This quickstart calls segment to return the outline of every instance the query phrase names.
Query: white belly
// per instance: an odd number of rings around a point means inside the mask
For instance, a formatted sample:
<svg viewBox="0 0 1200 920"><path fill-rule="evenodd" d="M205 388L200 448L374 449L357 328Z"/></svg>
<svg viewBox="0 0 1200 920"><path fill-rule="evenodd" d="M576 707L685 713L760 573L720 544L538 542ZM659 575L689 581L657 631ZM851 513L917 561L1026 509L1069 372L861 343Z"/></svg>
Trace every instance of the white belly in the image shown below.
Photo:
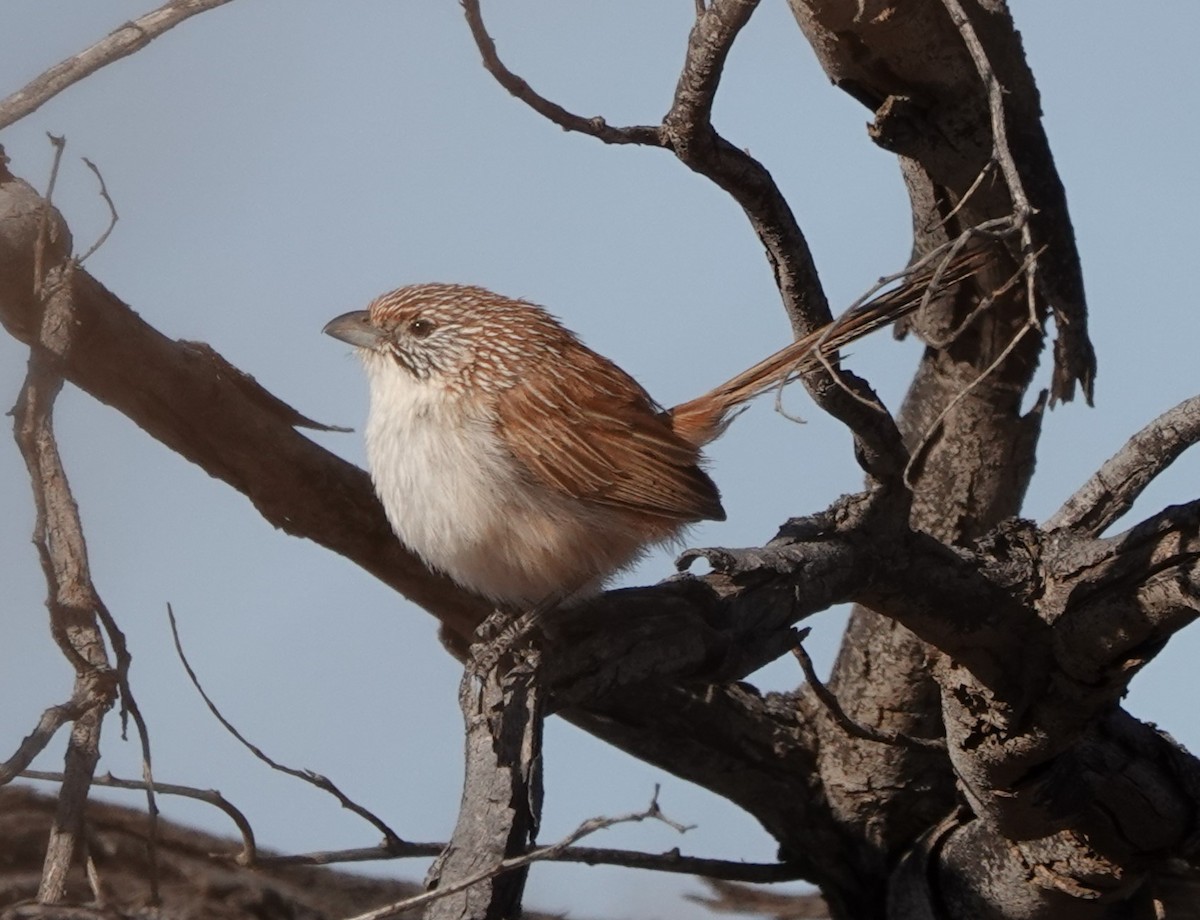
<svg viewBox="0 0 1200 920"><path fill-rule="evenodd" d="M641 551L637 534L624 533L613 511L588 505L532 481L498 441L488 414L441 388L394 372L373 375L372 402L365 436L371 475L392 527L401 540L432 568L442 571L468 589L502 605L525 608L546 601L578 598L597 591L606 576L634 561Z"/></svg>

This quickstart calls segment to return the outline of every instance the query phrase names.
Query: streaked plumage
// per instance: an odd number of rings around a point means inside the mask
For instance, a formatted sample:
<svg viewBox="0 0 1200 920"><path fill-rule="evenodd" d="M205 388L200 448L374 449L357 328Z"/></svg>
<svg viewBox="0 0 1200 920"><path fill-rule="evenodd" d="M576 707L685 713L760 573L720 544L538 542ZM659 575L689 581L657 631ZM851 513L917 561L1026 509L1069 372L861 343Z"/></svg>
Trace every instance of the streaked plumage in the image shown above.
<svg viewBox="0 0 1200 920"><path fill-rule="evenodd" d="M690 523L726 518L717 487L701 467L701 447L720 435L737 409L750 398L815 365L823 355L915 309L929 281L920 277L781 351L701 397L664 412L626 372L586 347L543 308L476 287L448 284L413 285L382 295L365 311L344 314L327 325L325 331L358 347L370 379L371 403L366 434L368 460L375 486L397 536L430 566L499 605L516 608L586 597L651 546L675 539ZM948 285L977 271L980 259L962 258L945 280Z"/></svg>

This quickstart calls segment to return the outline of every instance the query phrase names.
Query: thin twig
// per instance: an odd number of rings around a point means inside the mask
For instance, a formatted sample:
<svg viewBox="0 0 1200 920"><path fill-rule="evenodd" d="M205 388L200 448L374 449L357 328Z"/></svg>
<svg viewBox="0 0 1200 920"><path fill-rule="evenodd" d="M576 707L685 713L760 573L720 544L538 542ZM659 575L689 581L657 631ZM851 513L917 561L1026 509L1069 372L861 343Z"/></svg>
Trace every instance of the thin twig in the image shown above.
<svg viewBox="0 0 1200 920"><path fill-rule="evenodd" d="M836 697L817 676L811 659L802 645L802 640L810 630L806 629L797 631L795 644L792 650L802 669L806 679L814 694L834 720L850 736L871 742L923 750L946 751L946 745L942 739L917 738L898 732L871 727L858 722L845 713Z"/></svg>
<svg viewBox="0 0 1200 920"><path fill-rule="evenodd" d="M88 157L82 157L83 161L96 176L99 182L101 196L108 206L110 213L110 220L107 227L87 251L76 260L78 264L82 264L94 253L102 247L114 229L119 218L115 205L108 191L103 177L97 166Z"/></svg>
<svg viewBox="0 0 1200 920"><path fill-rule="evenodd" d="M411 842L405 841L396 846L383 843L373 846L321 851L312 851L308 853L259 856L255 864L259 868L294 865L321 866L348 863L383 861L398 859L436 857L446 848L446 842Z"/></svg>
<svg viewBox="0 0 1200 920"><path fill-rule="evenodd" d="M348 797L328 778L312 771L293 768L276 761L247 739L221 712L203 688L183 649L172 607L168 603L167 610L175 648L190 680L210 711L226 730L258 759L273 769L306 782L334 796L344 808L360 816L380 830L388 846L402 846L404 842L384 821Z"/></svg>
<svg viewBox="0 0 1200 920"><path fill-rule="evenodd" d="M157 906L160 900L158 846L159 814L155 796L151 750L148 728L132 690L129 678L129 671L132 661L124 633L119 627L103 600L96 596L96 612L106 632L116 660L116 671L120 695L122 734L123 741L127 739L127 717L133 717L141 749L142 769L147 801L148 827L148 845L150 869L150 901L152 906Z"/></svg>
<svg viewBox="0 0 1200 920"><path fill-rule="evenodd" d="M933 436L951 411L999 367L1020 342L1026 334L1038 327L1027 318L1025 322L995 359L975 378L952 398L927 427L916 447L913 451L904 472L904 482L911 489L915 489L915 484L912 478L913 471L919 467L927 451L933 442Z"/></svg>
<svg viewBox="0 0 1200 920"><path fill-rule="evenodd" d="M409 910L463 891L481 882L498 876L504 873L525 867L535 862L555 859L577 841L594 833L619 824L641 822L647 820L655 820L664 823L682 833L691 828L670 820L661 811L658 805L658 786L648 807L644 811L613 817L596 817L585 820L572 832L556 843L545 847L539 847L521 855L502 860L492 868L472 875L445 886L351 917L346 920L383 920L405 910Z"/></svg>
<svg viewBox="0 0 1200 920"><path fill-rule="evenodd" d="M639 126L617 127L608 125L603 117L597 116L589 118L573 113L536 92L525 80L510 70L498 56L495 43L488 32L482 18L479 0L461 0L466 19L486 69L509 93L564 130L582 133L610 144L634 144L661 147L666 146L660 126Z"/></svg>
<svg viewBox="0 0 1200 920"><path fill-rule="evenodd" d="M941 0L963 39L981 80L986 88L993 141L993 157L1000 168L1005 180L1013 206L1012 231L1019 232L1023 260L1028 258L1035 250L1030 219L1035 211L1030 202L1008 141L1003 88L998 79L980 39L959 0ZM1026 293L1031 322L1038 326L1036 311L1036 260L1026 273L1027 287Z"/></svg>
<svg viewBox="0 0 1200 920"><path fill-rule="evenodd" d="M940 336L934 337L931 333L924 336L926 344L933 348L946 349L961 336L974 320L991 308L997 299L1009 291L1016 283L1022 279L1030 266L1045 250L1044 245L1030 256L1003 284L993 289L977 303L975 307L953 328Z"/></svg>
<svg viewBox="0 0 1200 920"><path fill-rule="evenodd" d="M981 80L986 87L993 140L993 155L1002 172L1013 203L1013 229L1027 227L1029 218L1034 212L1026 193L1007 138L1006 115L1003 100L1004 92L972 23L958 0L942 0L943 4L964 41ZM1030 237L1027 252L1032 250L1032 241Z"/></svg>
<svg viewBox="0 0 1200 920"><path fill-rule="evenodd" d="M220 809L233 821L242 837L242 850L234 859L239 865L250 866L257 864L258 858L254 831L244 813L215 790L206 790L182 785L156 782L154 788L157 793L178 796L206 802ZM110 774L93 777L93 784L111 788L144 791L149 786L145 781L115 778ZM27 770L20 774L21 778L59 783L63 782L63 774L58 772ZM210 854L220 856L227 854Z"/></svg>
<svg viewBox="0 0 1200 920"><path fill-rule="evenodd" d="M981 169L973 182L950 210L931 225L928 224L921 229L927 235L947 226L950 222L966 205L982 185L984 181L990 174L997 164L994 159L989 159Z"/></svg>
<svg viewBox="0 0 1200 920"><path fill-rule="evenodd" d="M543 857L544 861L593 865L607 865L744 882L767 883L796 880L806 877L800 867L787 863L756 863L683 855L678 850L656 853L610 848L572 847L557 854ZM426 843L406 842L398 851L384 844L380 846L277 856L260 856L255 864L261 867L296 865L325 865L435 856L445 848L446 843ZM536 848L530 848L525 852L534 852Z"/></svg>
<svg viewBox="0 0 1200 920"><path fill-rule="evenodd" d="M0 102L0 128L4 128L34 111L57 94L108 64L134 53L171 28L190 17L228 2L230 0L173 0L134 21L128 22L88 48L52 67Z"/></svg>
<svg viewBox="0 0 1200 920"><path fill-rule="evenodd" d="M54 154L49 178L39 219L38 235L34 255L34 296L42 298L45 275L45 255L48 238L53 197L66 143L65 137L46 132L54 150Z"/></svg>
<svg viewBox="0 0 1200 920"><path fill-rule="evenodd" d="M800 868L790 863L755 863L684 855L675 850L656 854L633 850L570 846L558 852L539 856L544 861L616 866L752 883L768 883L795 880L805 877ZM398 846L383 845L284 855L263 855L258 852L253 829L245 814L217 791L176 784L155 782L155 790L160 794L184 797L212 804L231 818L242 837L242 849L233 859L238 865L264 868L294 865L316 866L438 856L447 845L443 842L403 842ZM146 790L145 781L118 778L105 774L94 778L93 785L132 791ZM17 775L23 779L61 783L64 774L50 771L24 770ZM681 831L689 829L668 820L669 826ZM546 850L530 847L522 856ZM227 858L229 854L213 853L214 857Z"/></svg>

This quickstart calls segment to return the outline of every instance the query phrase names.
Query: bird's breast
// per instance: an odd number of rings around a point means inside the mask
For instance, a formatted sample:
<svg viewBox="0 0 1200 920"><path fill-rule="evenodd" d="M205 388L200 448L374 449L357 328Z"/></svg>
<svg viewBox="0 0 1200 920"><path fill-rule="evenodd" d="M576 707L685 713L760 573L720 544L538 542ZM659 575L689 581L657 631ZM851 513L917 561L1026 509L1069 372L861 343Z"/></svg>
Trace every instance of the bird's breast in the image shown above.
<svg viewBox="0 0 1200 920"><path fill-rule="evenodd" d="M443 572L468 589L501 604L525 608L551 598L579 597L598 589L606 577L638 557L646 537L636 528L628 528L620 515L548 488L527 473L503 443L486 405L467 401L411 377L396 385L374 381L366 437L368 460L375 487L396 535L430 567Z"/></svg>

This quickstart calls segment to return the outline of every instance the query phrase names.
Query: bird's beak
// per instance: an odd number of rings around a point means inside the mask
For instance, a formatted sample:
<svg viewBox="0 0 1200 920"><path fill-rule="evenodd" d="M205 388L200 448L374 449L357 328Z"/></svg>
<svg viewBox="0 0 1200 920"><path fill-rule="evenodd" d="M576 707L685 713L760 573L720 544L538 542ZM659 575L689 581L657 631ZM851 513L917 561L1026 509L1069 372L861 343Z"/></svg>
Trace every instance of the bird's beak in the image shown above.
<svg viewBox="0 0 1200 920"><path fill-rule="evenodd" d="M322 331L326 334L357 347L372 349L376 349L382 336L382 331L370 322L368 312L360 310L348 312L337 317L325 325Z"/></svg>

